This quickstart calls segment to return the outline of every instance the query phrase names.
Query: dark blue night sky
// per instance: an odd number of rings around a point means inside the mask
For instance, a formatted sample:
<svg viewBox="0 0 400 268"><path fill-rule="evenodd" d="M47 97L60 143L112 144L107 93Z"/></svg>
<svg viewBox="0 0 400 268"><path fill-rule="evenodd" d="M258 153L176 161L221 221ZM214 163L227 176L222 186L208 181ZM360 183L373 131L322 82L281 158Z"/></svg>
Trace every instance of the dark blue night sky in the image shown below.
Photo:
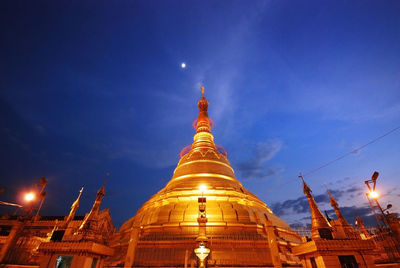
<svg viewBox="0 0 400 268"><path fill-rule="evenodd" d="M308 212L297 175L300 170L306 173L366 143L400 125L400 1L110 1L11 1L0 2L0 162L0 186L6 188L0 200L21 203L21 193L44 176L48 179L47 197L42 210L42 215L66 215L81 186L85 186L79 214L84 214L90 209L97 190L103 184L106 173L110 173L102 208L108 207L117 226L134 215L139 207L168 182L179 159L179 150L191 143L194 132L191 124L197 115L197 100L201 97L200 86L204 84L210 105L209 112L216 124L213 132L216 143L223 145L239 180L290 224L307 224ZM400 189L398 185L400 170L400 131L396 131L382 139L306 177L322 209L330 209L323 183L332 190L349 221L354 223L355 212L366 219L371 219L365 196L366 187L363 183L376 170L380 172L378 183L382 204L392 203L395 211L400 212ZM0 213L11 212L1 206Z"/></svg>

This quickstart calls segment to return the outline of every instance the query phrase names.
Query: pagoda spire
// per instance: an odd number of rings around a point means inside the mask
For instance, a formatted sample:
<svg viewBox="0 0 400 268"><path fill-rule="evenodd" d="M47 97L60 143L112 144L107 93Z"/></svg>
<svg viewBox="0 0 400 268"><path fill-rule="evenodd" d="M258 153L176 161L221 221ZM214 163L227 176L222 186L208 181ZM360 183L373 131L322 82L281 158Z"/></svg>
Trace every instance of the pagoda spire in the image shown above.
<svg viewBox="0 0 400 268"><path fill-rule="evenodd" d="M208 115L208 106L209 104L205 97L204 91L204 85L201 88L202 93L202 97L198 102L199 113L196 122L196 133L193 138L194 141L190 150L194 151L204 149L211 149L217 151L214 142L214 138L212 134L211 135L211 130L210 119Z"/></svg>
<svg viewBox="0 0 400 268"><path fill-rule="evenodd" d="M335 212L340 223L344 226L348 226L349 224L342 214L339 208L339 206L337 202L332 195L329 189L327 187L327 191L329 195L330 201L330 203Z"/></svg>
<svg viewBox="0 0 400 268"><path fill-rule="evenodd" d="M337 218L342 225L349 225L348 223L342 214L339 208L339 206L337 202L332 195L329 189L327 187L327 191L329 195L330 203L335 212L337 216Z"/></svg>
<svg viewBox="0 0 400 268"><path fill-rule="evenodd" d="M102 187L98 190L96 197L96 199L90 211L85 217L83 221L78 230L78 232L82 230L90 228L91 225L93 225L92 223L96 222L96 220L100 207L102 200L105 195L105 182Z"/></svg>
<svg viewBox="0 0 400 268"><path fill-rule="evenodd" d="M65 225L66 228L70 221L72 221L79 206L81 196L84 189L84 187L82 187L77 198L71 206L71 208L70 212L65 221L64 225Z"/></svg>
<svg viewBox="0 0 400 268"><path fill-rule="evenodd" d="M198 114L196 119L192 124L195 129L195 131L191 145L185 146L180 153L180 159L174 171L173 177L166 187L167 188L174 186L177 181L184 181L189 180L193 182L192 178L196 178L198 182L197 189L202 184L214 183L218 186L221 181L229 181L235 184L234 188L244 193L241 183L236 178L233 170L228 160L226 151L221 146L214 144L214 137L211 132L213 125L213 121L209 118L208 111L209 104L205 96L205 92L204 87L201 87L201 96L197 103L198 109Z"/></svg>
<svg viewBox="0 0 400 268"><path fill-rule="evenodd" d="M204 95L205 90L203 85L201 88L202 93L202 97L201 98L198 102L199 113L198 115L196 127L196 133L203 132L210 132L211 127L210 124L210 120L208 116L208 107L209 103L208 102L205 98L205 93Z"/></svg>
<svg viewBox="0 0 400 268"><path fill-rule="evenodd" d="M303 183L303 191L304 193L307 197L310 208L311 216L311 238L317 240L322 238L323 239L332 239L331 225L323 215L315 201L312 195L312 192L308 185L305 182L301 174L299 176Z"/></svg>
<svg viewBox="0 0 400 268"><path fill-rule="evenodd" d="M358 216L356 216L356 225L358 225L361 229L362 233L364 234L365 238L371 238L371 236L369 232L367 230L362 219Z"/></svg>
<svg viewBox="0 0 400 268"><path fill-rule="evenodd" d="M359 238L359 237L352 226L349 224L341 212L341 211L337 202L332 195L328 188L327 187L327 191L329 195L330 201L330 203L335 212L337 216L337 218L340 224L343 228L344 232L348 239L349 238L355 238L355 239Z"/></svg>

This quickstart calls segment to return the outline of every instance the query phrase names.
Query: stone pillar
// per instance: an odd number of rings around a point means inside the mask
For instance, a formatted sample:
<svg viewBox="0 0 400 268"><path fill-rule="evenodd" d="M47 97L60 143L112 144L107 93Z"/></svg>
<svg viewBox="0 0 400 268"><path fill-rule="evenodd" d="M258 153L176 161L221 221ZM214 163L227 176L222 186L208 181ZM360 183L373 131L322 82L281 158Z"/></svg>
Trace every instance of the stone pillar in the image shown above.
<svg viewBox="0 0 400 268"><path fill-rule="evenodd" d="M12 227L12 228L9 234L5 243L1 249L0 254L0 263L1 263L6 260L5 259L10 249L12 249L16 243L21 233L24 226L24 223L20 221L17 221Z"/></svg>
<svg viewBox="0 0 400 268"><path fill-rule="evenodd" d="M185 252L185 257L184 268L187 268L189 254L189 250L187 248Z"/></svg>
<svg viewBox="0 0 400 268"><path fill-rule="evenodd" d="M338 263L339 261L335 259L334 258L333 260L331 256L327 257L319 256L315 256L315 261L317 265L317 267L325 268L327 267L326 263L327 263L333 266L327 266L330 267L340 267L340 263ZM335 256L336 258L338 257L336 256Z"/></svg>
<svg viewBox="0 0 400 268"><path fill-rule="evenodd" d="M280 258L280 254L278 245L275 233L275 229L271 222L270 221L266 221L266 225L264 227L267 234L267 237L271 253L271 257L273 262L274 267L281 268L282 266L282 264Z"/></svg>
<svg viewBox="0 0 400 268"><path fill-rule="evenodd" d="M136 249L140 232L140 228L135 226L131 228L133 229L132 230L129 242L127 253L124 266L125 268L132 267L134 262L135 254Z"/></svg>
<svg viewBox="0 0 400 268"><path fill-rule="evenodd" d="M38 267L43 268L47 268L51 260L52 255L51 257L51 255L46 255L42 254L40 257L39 262L40 262L39 264L40 266Z"/></svg>
<svg viewBox="0 0 400 268"><path fill-rule="evenodd" d="M56 262L58 255L54 254L45 254L40 257L40 268L50 268L55 267Z"/></svg>
<svg viewBox="0 0 400 268"><path fill-rule="evenodd" d="M91 257L83 256L78 256L74 254L73 255L73 260L72 258L71 268L90 268L93 260Z"/></svg>
<svg viewBox="0 0 400 268"><path fill-rule="evenodd" d="M96 268L100 268L104 267L104 259L99 259L98 262L98 266L97 264Z"/></svg>

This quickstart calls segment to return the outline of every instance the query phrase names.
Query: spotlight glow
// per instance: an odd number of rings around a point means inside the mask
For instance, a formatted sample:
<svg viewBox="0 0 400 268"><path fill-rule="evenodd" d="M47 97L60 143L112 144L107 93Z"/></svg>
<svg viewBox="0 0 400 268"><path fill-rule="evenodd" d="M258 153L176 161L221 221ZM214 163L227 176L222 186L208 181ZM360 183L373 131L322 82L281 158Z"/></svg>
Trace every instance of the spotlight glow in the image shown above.
<svg viewBox="0 0 400 268"><path fill-rule="evenodd" d="M24 198L25 198L25 200L29 202L34 200L35 198L35 194L31 192L29 193L27 193Z"/></svg>
<svg viewBox="0 0 400 268"><path fill-rule="evenodd" d="M184 62L181 63L181 68L184 69L186 68L186 63Z"/></svg>
<svg viewBox="0 0 400 268"><path fill-rule="evenodd" d="M377 199L379 195L376 191L372 191L370 192L369 193L369 194L372 198Z"/></svg>
<svg viewBox="0 0 400 268"><path fill-rule="evenodd" d="M207 186L203 184L199 186L199 188L201 192L205 192L207 190Z"/></svg>

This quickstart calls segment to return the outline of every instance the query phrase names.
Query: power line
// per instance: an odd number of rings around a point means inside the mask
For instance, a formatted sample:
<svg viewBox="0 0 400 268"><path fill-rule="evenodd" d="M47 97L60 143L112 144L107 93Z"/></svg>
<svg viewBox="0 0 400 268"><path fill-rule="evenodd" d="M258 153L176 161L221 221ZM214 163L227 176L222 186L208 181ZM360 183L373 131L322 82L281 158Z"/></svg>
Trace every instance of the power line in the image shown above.
<svg viewBox="0 0 400 268"><path fill-rule="evenodd" d="M340 160L352 154L353 154L357 153L369 145L374 143L379 140L383 138L400 129L400 126L398 126L393 129L376 138L361 146L338 157L322 165L303 174L303 176L306 176L314 173L334 163L335 162ZM294 179L289 179L289 180L285 182L270 190L268 191L270 192L281 187L291 183L294 182Z"/></svg>

